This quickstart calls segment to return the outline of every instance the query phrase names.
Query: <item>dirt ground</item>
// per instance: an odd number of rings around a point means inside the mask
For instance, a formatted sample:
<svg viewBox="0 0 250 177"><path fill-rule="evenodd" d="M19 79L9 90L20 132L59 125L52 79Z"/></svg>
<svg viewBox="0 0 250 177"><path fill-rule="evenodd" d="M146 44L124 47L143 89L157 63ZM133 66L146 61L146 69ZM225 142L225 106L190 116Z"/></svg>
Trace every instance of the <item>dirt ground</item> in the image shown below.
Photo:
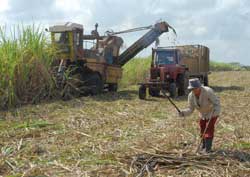
<svg viewBox="0 0 250 177"><path fill-rule="evenodd" d="M209 83L221 100L222 112L216 127L214 150L225 155L219 159L224 162L219 164L211 159L204 163L190 159L194 165L188 165L177 168L159 167L153 172L146 170L144 174L134 168L132 163L139 154L157 155L158 152L168 152L175 153L177 157L185 153L193 154L199 142L198 113L194 112L191 116L184 119L178 117L175 108L164 98L148 97L146 101L138 99L137 86L121 89L116 93L106 93L101 95L76 99L65 102L60 100L17 108L6 112L0 112L0 176L109 176L134 176L138 175L153 176L250 176L250 76L250 72L243 71L239 72L217 72L209 75ZM175 101L179 108L187 107L187 97L179 97Z"/></svg>

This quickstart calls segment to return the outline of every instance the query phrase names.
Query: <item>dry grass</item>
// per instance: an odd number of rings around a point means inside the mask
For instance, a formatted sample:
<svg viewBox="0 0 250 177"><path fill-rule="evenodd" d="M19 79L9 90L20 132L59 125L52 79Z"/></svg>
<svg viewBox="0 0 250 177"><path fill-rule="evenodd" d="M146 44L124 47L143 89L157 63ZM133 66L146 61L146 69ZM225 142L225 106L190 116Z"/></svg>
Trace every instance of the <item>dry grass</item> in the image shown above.
<svg viewBox="0 0 250 177"><path fill-rule="evenodd" d="M191 154L195 151L199 140L198 134L197 113L184 120L177 117L176 112L172 106L166 99L149 97L147 101L139 100L137 94L137 86L133 86L126 90L121 90L117 93L108 93L93 97L85 97L66 102L58 101L33 105L11 110L7 112L1 112L0 123L0 176L107 176L136 176L136 172L130 166L131 160L130 158L142 153L147 154L161 152L170 152L180 154L186 153ZM210 75L210 83L221 99L222 113L216 129L216 134L214 146L215 150L232 153L250 154L250 131L249 127L250 117L250 81L249 72L219 72ZM152 175L159 176L210 176L247 176L250 172L250 160L246 155L244 163L238 158L233 159L231 154L223 157L227 165L209 165L206 170L190 166L181 170L176 169L160 168ZM184 108L187 103L183 96L175 101L180 108Z"/></svg>

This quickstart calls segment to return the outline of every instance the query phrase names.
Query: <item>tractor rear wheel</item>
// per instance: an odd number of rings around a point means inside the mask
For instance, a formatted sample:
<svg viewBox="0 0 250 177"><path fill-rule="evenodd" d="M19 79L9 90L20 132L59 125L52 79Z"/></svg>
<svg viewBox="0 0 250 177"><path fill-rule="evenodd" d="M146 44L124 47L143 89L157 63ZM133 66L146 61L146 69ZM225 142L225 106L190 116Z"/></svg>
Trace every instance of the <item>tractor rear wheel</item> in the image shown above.
<svg viewBox="0 0 250 177"><path fill-rule="evenodd" d="M117 83L112 83L114 84L109 84L108 87L108 91L113 92L117 92L118 87Z"/></svg>
<svg viewBox="0 0 250 177"><path fill-rule="evenodd" d="M178 84L178 96L182 96L187 94L188 92L188 88L187 90L188 84L188 80L189 76L187 72L185 73L180 75L177 80Z"/></svg>
<svg viewBox="0 0 250 177"><path fill-rule="evenodd" d="M139 87L139 98L141 99L145 99L146 97L146 87L142 85Z"/></svg>
<svg viewBox="0 0 250 177"><path fill-rule="evenodd" d="M204 76L203 80L204 78L203 82L204 80L204 86L208 86L209 84L208 80L208 76L206 76L208 75Z"/></svg>
<svg viewBox="0 0 250 177"><path fill-rule="evenodd" d="M153 96L151 97L155 97L159 96L160 90L156 88L149 88L149 95Z"/></svg>
<svg viewBox="0 0 250 177"><path fill-rule="evenodd" d="M172 98L176 98L177 93L176 88L176 84L177 83L174 82L170 83L169 88L170 97Z"/></svg>

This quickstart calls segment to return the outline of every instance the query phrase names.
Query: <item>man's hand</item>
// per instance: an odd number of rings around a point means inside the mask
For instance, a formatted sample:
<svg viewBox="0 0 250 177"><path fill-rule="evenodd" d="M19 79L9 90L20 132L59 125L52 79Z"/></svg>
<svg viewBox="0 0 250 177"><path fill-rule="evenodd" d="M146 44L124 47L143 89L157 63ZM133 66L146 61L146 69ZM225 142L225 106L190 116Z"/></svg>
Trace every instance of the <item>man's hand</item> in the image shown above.
<svg viewBox="0 0 250 177"><path fill-rule="evenodd" d="M178 113L179 118L180 117L184 117L184 113L181 111L179 112Z"/></svg>

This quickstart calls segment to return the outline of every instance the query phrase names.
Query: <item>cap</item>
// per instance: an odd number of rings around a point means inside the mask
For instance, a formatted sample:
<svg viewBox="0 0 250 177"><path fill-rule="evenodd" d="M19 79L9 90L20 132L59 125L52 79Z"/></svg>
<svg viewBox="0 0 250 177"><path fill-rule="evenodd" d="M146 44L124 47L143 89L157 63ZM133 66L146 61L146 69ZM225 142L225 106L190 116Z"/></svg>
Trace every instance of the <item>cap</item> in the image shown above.
<svg viewBox="0 0 250 177"><path fill-rule="evenodd" d="M189 79L189 84L188 89L191 89L200 88L201 86L200 80L197 78L192 78L194 79Z"/></svg>

